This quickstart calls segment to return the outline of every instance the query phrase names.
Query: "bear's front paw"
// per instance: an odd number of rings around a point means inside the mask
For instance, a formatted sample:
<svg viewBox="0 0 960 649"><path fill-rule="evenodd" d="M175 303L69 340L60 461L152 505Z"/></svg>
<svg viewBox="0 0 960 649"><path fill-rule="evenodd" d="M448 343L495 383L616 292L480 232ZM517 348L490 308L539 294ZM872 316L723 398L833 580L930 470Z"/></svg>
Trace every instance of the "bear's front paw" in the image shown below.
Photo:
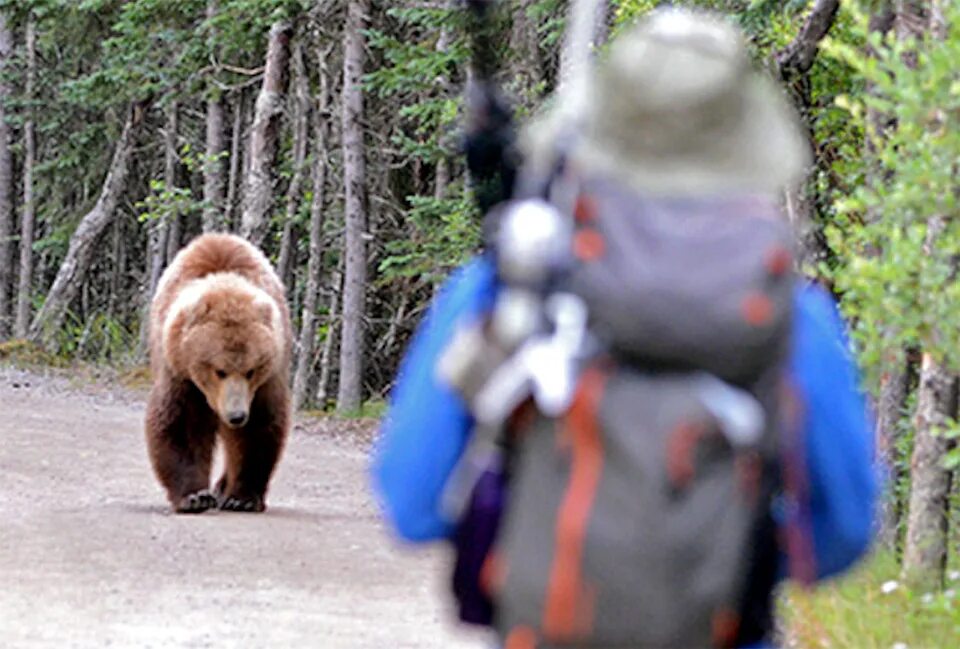
<svg viewBox="0 0 960 649"><path fill-rule="evenodd" d="M176 513L201 513L217 506L217 498L208 490L204 489L187 495L180 499L175 508Z"/></svg>
<svg viewBox="0 0 960 649"><path fill-rule="evenodd" d="M262 512L266 508L262 498L255 496L227 496L220 504L220 509L223 510L241 512Z"/></svg>

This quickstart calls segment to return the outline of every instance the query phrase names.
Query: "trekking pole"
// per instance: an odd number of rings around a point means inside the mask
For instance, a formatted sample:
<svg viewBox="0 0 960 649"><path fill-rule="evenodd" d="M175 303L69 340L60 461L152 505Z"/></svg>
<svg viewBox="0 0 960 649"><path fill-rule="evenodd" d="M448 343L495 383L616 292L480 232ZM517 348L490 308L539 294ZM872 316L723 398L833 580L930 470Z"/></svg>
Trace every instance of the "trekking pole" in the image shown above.
<svg viewBox="0 0 960 649"><path fill-rule="evenodd" d="M558 86L552 98L552 120L556 129L549 148L544 147L533 157L525 161L518 180L517 195L522 196L545 196L552 181L561 174L566 156L579 134L580 124L585 105L591 99L588 85L590 68L589 64L595 45L594 40L599 22L605 15L606 7L600 0L572 0L567 16L567 27L563 41Z"/></svg>
<svg viewBox="0 0 960 649"><path fill-rule="evenodd" d="M573 0L568 15L568 27L564 43L563 62L567 65L561 65L561 76L557 93L557 100L572 113L579 113L579 108L586 99L587 91L588 66L594 47L594 37L597 33L598 21L603 19L605 9L600 0Z"/></svg>
<svg viewBox="0 0 960 649"><path fill-rule="evenodd" d="M503 96L494 78L499 67L493 17L497 0L465 0L468 11L467 26L472 52L466 103L466 123L464 148L477 204L483 214L496 204L511 197L518 164L515 148L515 133L512 108Z"/></svg>
<svg viewBox="0 0 960 649"><path fill-rule="evenodd" d="M469 23L468 28L471 44L472 58L471 63L474 74L483 80L491 80L497 68L497 58L493 46L492 31L493 25L491 16L495 9L496 0L466 0L466 4L469 11Z"/></svg>

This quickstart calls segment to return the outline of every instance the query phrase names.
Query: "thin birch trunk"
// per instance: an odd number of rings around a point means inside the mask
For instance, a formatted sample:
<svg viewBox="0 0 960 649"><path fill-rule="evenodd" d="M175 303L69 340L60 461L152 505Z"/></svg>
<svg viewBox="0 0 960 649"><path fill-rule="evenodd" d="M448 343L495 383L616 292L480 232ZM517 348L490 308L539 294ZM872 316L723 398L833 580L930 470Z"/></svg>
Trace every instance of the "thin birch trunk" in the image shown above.
<svg viewBox="0 0 960 649"><path fill-rule="evenodd" d="M286 286L293 286L292 277L292 268L295 256L295 246L294 225L301 198L308 139L310 100L308 82L304 66L302 45L297 39L292 46L291 58L293 102L292 120L293 140L293 173L287 192L285 204L285 217L277 266L278 274Z"/></svg>
<svg viewBox="0 0 960 649"><path fill-rule="evenodd" d="M206 129L206 149L203 170L204 181L203 188L204 209L202 216L202 226L203 232L215 232L224 230L224 216L223 212L224 190L223 165L222 154L224 146L223 139L223 106L220 98L207 100Z"/></svg>
<svg viewBox="0 0 960 649"><path fill-rule="evenodd" d="M926 352L923 357L915 420L914 447L911 459L911 490L902 571L904 579L921 586L943 586L948 550L949 498L952 472L943 466L943 459L950 447L950 442L941 434L957 416L957 377L949 372L948 368ZM896 6L897 16L895 23L898 38L903 39L928 33L939 39L945 32L937 3L899 0ZM941 215L928 219L925 252L933 255L934 244L945 228L947 219ZM907 54L908 65L916 62L917 52Z"/></svg>
<svg viewBox="0 0 960 649"><path fill-rule="evenodd" d="M334 354L337 346L337 317L340 305L340 296L342 292L343 272L343 257L341 262L331 279L330 287L331 295L328 313L327 335L322 348L316 397L316 401L319 407L324 408L330 396L330 379L332 374Z"/></svg>
<svg viewBox="0 0 960 649"><path fill-rule="evenodd" d="M53 346L55 334L61 329L66 310L77 295L88 271L100 236L113 220L118 201L125 188L130 168L130 160L139 126L145 109L142 104L136 103L130 107L109 168L96 204L81 220L71 238L68 250L42 307L34 319L28 334L28 338L49 348Z"/></svg>
<svg viewBox="0 0 960 649"><path fill-rule="evenodd" d="M364 97L361 85L364 63L363 31L370 0L351 0L347 7L348 14L344 32L344 57L342 103L342 139L344 166L345 212L344 256L345 260L337 409L341 413L358 411L361 405L362 391L365 293L366 289L365 190L366 185L362 122L364 113Z"/></svg>
<svg viewBox="0 0 960 649"><path fill-rule="evenodd" d="M441 155L436 165L435 174L434 197L438 200L443 199L446 194L447 187L450 181L450 167L447 155ZM451 27L446 26L442 27L436 45L436 51L440 53L446 52L449 49L451 40ZM446 75L441 75L437 81L437 85L448 97L451 93L450 81ZM454 8L454 4L452 0L448 0L446 4L447 8Z"/></svg>
<svg viewBox="0 0 960 649"><path fill-rule="evenodd" d="M35 219L35 209L33 191L33 175L36 153L34 110L33 106L36 77L36 38L35 21L31 15L26 28L26 72L25 95L28 105L24 127L23 200L23 209L21 225L19 275L15 324L15 336L19 338L26 337L29 325L33 276L33 250Z"/></svg>
<svg viewBox="0 0 960 649"><path fill-rule="evenodd" d="M943 467L942 463L950 442L940 434L957 414L957 378L950 374L947 368L928 354L923 355L915 419L914 448L911 460L911 488L906 538L903 559L903 577L912 583L927 586L942 586L947 556L948 506L951 472Z"/></svg>
<svg viewBox="0 0 960 649"><path fill-rule="evenodd" d="M277 22L270 29L263 83L255 106L255 117L249 144L249 167L244 192L244 205L241 221L241 234L257 246L261 245L265 238L269 226L268 219L273 200L274 178L274 163L276 155L280 118L283 111L284 95L286 91L289 44L293 28L289 22Z"/></svg>
<svg viewBox="0 0 960 649"><path fill-rule="evenodd" d="M4 80L4 76L0 76L0 339L4 339L10 334L12 327L11 298L12 278L14 217L13 200L13 160L11 148L12 132L7 123L6 104L11 96L11 90ZM7 23L6 15L0 12L0 74L5 75L13 51L12 35Z"/></svg>
<svg viewBox="0 0 960 649"><path fill-rule="evenodd" d="M224 199L224 183L222 154L224 150L223 128L224 122L224 110L222 97L212 82L209 91L213 93L206 101L206 147L203 165L203 192L204 208L202 216L202 232L222 231L224 227L223 203ZM208 0L206 15L208 22L217 16L218 9L217 0ZM215 34L211 34L211 50Z"/></svg>
<svg viewBox="0 0 960 649"><path fill-rule="evenodd" d="M889 470L889 478L886 491L882 499L879 518L879 542L890 551L896 549L899 537L899 525L902 507L896 489L900 476L897 468L899 461L897 447L908 394L910 380L907 361L901 361L897 367L890 368L881 379L880 392L876 407L875 442L879 461Z"/></svg>
<svg viewBox="0 0 960 649"><path fill-rule="evenodd" d="M177 149L178 119L179 104L174 101L168 107L166 128L164 135L165 160L164 173L164 183L167 190L172 192L177 186L177 169L179 161ZM165 268L172 260L181 247L181 218L177 212L173 212L165 225L166 233L163 238L166 243L165 257L161 267Z"/></svg>
<svg viewBox="0 0 960 649"><path fill-rule="evenodd" d="M538 0L518 0L516 9L513 14L513 21L510 34L510 49L513 54L509 66L510 77L514 80L513 92L525 108L533 109L538 102L538 97L542 90L541 86L544 76L540 52L538 26L529 13Z"/></svg>
<svg viewBox="0 0 960 649"><path fill-rule="evenodd" d="M881 546L891 551L897 551L901 538L901 523L906 506L898 489L903 473L901 466L902 459L898 451L913 371L912 363L902 359L895 365L887 368L882 378L876 408L875 445L879 460L888 471L888 478L880 504L878 540ZM867 127L864 133L863 148L868 154L868 159L875 158L876 150L884 134L889 117L869 107L866 114ZM892 28L894 19L892 0L884 0L875 7L869 19L869 31L885 34ZM864 216L868 222L874 222L883 217L882 209L869 208ZM866 177L874 182L879 172L875 164L868 162L865 168ZM867 84L864 93L875 94L874 84ZM894 350L892 357L906 356L902 350ZM877 52L868 47L868 56L875 57ZM872 249L869 254L876 255L881 251ZM886 365L893 365L888 358Z"/></svg>
<svg viewBox="0 0 960 649"><path fill-rule="evenodd" d="M109 318L113 318L116 313L117 300L119 299L120 291L122 284L122 279L125 274L125 258L123 242L123 222L121 218L114 221L113 229L112 252L111 258L114 264L113 271L110 276L109 285L110 286L106 311Z"/></svg>
<svg viewBox="0 0 960 649"><path fill-rule="evenodd" d="M775 54L777 70L799 113L811 152L817 149L812 127L811 108L811 90L809 74L817 54L820 43L834 24L839 7L839 0L816 0L795 38L785 47ZM805 171L804 177L795 186L787 188L785 192L786 213L799 243L798 260L802 266L813 267L829 255L826 245L815 226L816 209L810 189L810 177L816 165L816 160L813 165Z"/></svg>
<svg viewBox="0 0 960 649"><path fill-rule="evenodd" d="M227 230L235 230L233 222L233 216L237 198L237 189L240 169L241 147L243 116L243 94L239 93L234 102L234 115L231 136L231 144L227 185L227 195L225 201L224 223Z"/></svg>
<svg viewBox="0 0 960 649"><path fill-rule="evenodd" d="M293 409L298 410L306 399L307 388L314 359L314 343L316 339L316 313L319 289L321 283L323 226L325 218L324 205L328 155L327 144L329 125L328 121L330 94L328 74L324 64L325 54L320 54L320 92L317 109L313 115L315 144L312 176L313 194L311 206L309 255L299 337L297 358L293 381L292 395ZM332 334L332 329L328 329L328 339Z"/></svg>
<svg viewBox="0 0 960 649"><path fill-rule="evenodd" d="M147 349L149 329L149 310L151 301L163 271L180 247L172 242L173 237L179 238L179 231L174 231L170 224L174 221L158 219L149 224L148 245L148 281L141 308L141 315L139 335L139 352L141 356ZM172 191L176 185L176 171L178 159L176 150L177 116L177 106L173 102L167 109L165 126L163 131L164 153L164 186L167 191Z"/></svg>

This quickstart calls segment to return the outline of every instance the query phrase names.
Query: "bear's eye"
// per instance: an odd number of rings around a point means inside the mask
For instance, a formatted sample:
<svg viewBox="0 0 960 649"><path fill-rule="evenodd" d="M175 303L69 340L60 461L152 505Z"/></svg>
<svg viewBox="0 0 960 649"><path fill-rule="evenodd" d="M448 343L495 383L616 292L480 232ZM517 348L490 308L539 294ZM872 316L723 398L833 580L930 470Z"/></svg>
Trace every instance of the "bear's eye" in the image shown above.
<svg viewBox="0 0 960 649"><path fill-rule="evenodd" d="M251 368L246 374L246 378L247 380L251 380L255 374L255 370Z"/></svg>
<svg viewBox="0 0 960 649"><path fill-rule="evenodd" d="M216 376L220 379L225 379L227 374L226 373L226 372L218 368L215 372Z"/></svg>

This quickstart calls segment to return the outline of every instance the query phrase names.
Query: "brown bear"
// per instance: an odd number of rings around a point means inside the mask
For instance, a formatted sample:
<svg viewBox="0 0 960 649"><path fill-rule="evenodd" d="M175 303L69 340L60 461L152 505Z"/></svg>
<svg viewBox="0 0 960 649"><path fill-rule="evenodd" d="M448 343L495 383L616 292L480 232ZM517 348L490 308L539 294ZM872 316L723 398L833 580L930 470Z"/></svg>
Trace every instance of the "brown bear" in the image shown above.
<svg viewBox="0 0 960 649"><path fill-rule="evenodd" d="M198 237L178 253L161 278L150 308L150 351L153 382L146 413L146 435L150 459L176 513L198 513L214 507L236 511L263 512L268 483L283 447L291 421L288 379L292 332L283 286L266 257L248 241L234 235L208 234ZM210 485L211 462L217 437L223 443L226 470L211 492Z"/></svg>

